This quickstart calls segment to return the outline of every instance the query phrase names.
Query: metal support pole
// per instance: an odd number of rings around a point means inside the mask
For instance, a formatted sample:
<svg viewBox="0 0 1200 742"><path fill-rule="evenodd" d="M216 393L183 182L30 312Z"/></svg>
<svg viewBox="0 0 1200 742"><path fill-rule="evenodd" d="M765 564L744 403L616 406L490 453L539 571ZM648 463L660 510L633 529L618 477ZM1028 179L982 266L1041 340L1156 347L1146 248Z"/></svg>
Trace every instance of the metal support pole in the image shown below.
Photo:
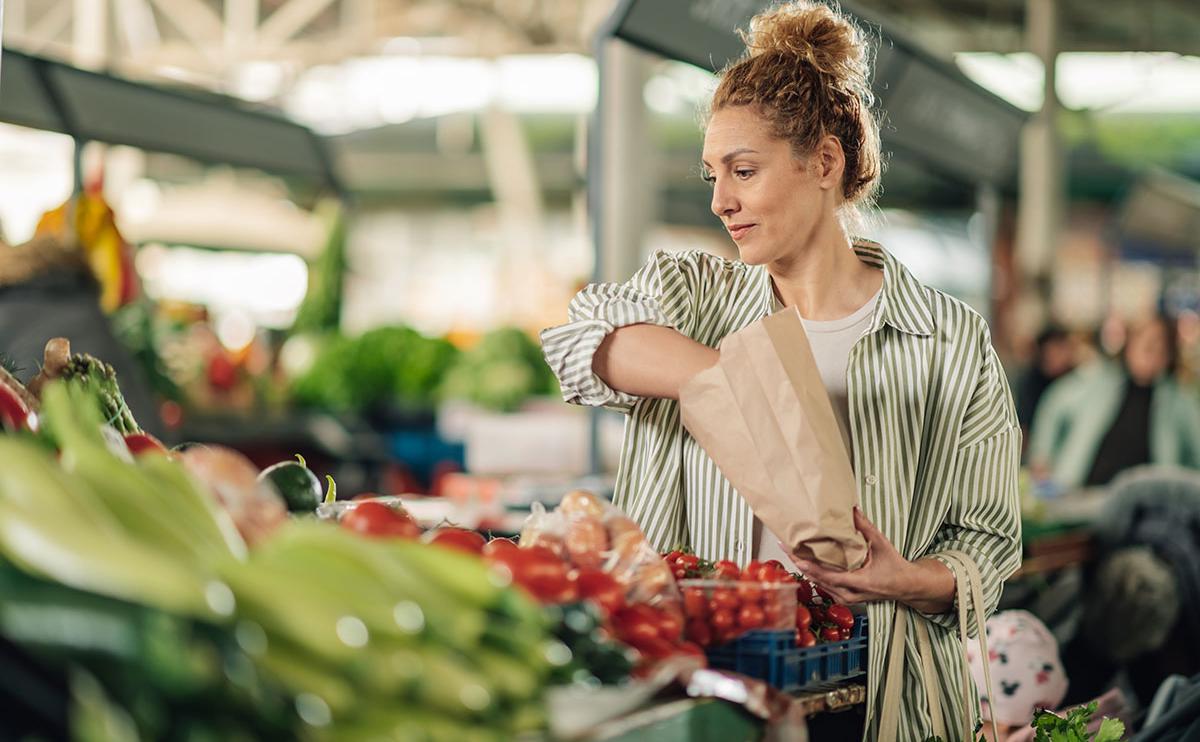
<svg viewBox="0 0 1200 742"><path fill-rule="evenodd" d="M1041 110L1029 120L1022 135L1020 186L1017 237L1017 264L1022 275L1024 287L1022 302L1028 304L1024 316L1046 319L1052 295L1051 271L1060 233L1066 196L1063 149L1057 123L1060 106L1056 91L1056 70L1058 30L1057 0L1027 0L1027 33L1030 50L1040 58L1044 66L1044 102Z"/></svg>

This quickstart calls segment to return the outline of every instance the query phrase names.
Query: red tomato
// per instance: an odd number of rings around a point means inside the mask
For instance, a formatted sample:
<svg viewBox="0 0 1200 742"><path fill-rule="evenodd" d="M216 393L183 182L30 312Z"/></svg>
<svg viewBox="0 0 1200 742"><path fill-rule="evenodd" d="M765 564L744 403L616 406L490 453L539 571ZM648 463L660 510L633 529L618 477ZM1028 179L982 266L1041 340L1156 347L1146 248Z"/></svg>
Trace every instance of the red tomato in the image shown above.
<svg viewBox="0 0 1200 742"><path fill-rule="evenodd" d="M806 631L811 626L812 620L812 615L809 610L805 605L800 604L796 606L795 620L797 631Z"/></svg>
<svg viewBox="0 0 1200 742"><path fill-rule="evenodd" d="M764 592L761 584L754 582L740 582L736 588L736 594L739 601L744 604L756 604L761 602L764 597Z"/></svg>
<svg viewBox="0 0 1200 742"><path fill-rule="evenodd" d="M736 563L730 560L720 560L714 566L714 571L713 578L723 580L736 580L740 578L741 571Z"/></svg>
<svg viewBox="0 0 1200 742"><path fill-rule="evenodd" d="M707 600L703 588L685 588L683 592L683 602L685 615L689 618L701 618L707 614Z"/></svg>
<svg viewBox="0 0 1200 742"><path fill-rule="evenodd" d="M714 634L719 635L734 628L736 624L735 616L732 610L726 608L722 608L712 612L709 618L709 622Z"/></svg>
<svg viewBox="0 0 1200 742"><path fill-rule="evenodd" d="M675 649L675 653L695 657L704 661L706 667L707 659L704 650L696 643L689 641L685 641L676 645Z"/></svg>
<svg viewBox="0 0 1200 742"><path fill-rule="evenodd" d="M759 581L759 573L762 567L762 562L755 560L753 560L743 569L740 575L740 579L744 581Z"/></svg>
<svg viewBox="0 0 1200 742"><path fill-rule="evenodd" d="M787 628L787 624L791 619L788 609L781 600L773 599L769 599L764 602L762 607L764 612L764 627L779 628Z"/></svg>
<svg viewBox="0 0 1200 742"><path fill-rule="evenodd" d="M780 562L776 560L771 560L759 565L754 575L757 581L773 583L780 582L790 579L790 575Z"/></svg>
<svg viewBox="0 0 1200 742"><path fill-rule="evenodd" d="M167 450L163 444L153 436L146 433L137 433L124 436L124 441L128 449L135 457L145 453L166 454Z"/></svg>
<svg viewBox="0 0 1200 742"><path fill-rule="evenodd" d="M818 625L822 623L826 620L825 609L819 605L813 604L808 606L810 612L813 625Z"/></svg>
<svg viewBox="0 0 1200 742"><path fill-rule="evenodd" d="M854 625L855 619L849 608L844 605L835 604L829 607L826 611L826 619L832 622L840 629L851 629Z"/></svg>
<svg viewBox="0 0 1200 742"><path fill-rule="evenodd" d="M825 626L820 631L821 640L830 641L838 641L840 638L840 631L838 628L831 626Z"/></svg>
<svg viewBox="0 0 1200 742"><path fill-rule="evenodd" d="M819 597L827 603L831 603L835 602L832 596L826 591L822 588L814 584L814 590Z"/></svg>
<svg viewBox="0 0 1200 742"><path fill-rule="evenodd" d="M663 639L670 641L678 641L684 627L684 618L677 608L671 607L657 609L659 632Z"/></svg>
<svg viewBox="0 0 1200 742"><path fill-rule="evenodd" d="M672 569L672 573L676 580L681 580L687 578L687 569L680 566L676 566Z"/></svg>
<svg viewBox="0 0 1200 742"><path fill-rule="evenodd" d="M712 590L711 596L709 602L709 613L722 609L732 610L738 607L739 603L738 596L732 588L717 588Z"/></svg>
<svg viewBox="0 0 1200 742"><path fill-rule="evenodd" d="M688 621L685 634L688 640L697 644L703 647L709 646L712 642L712 633L708 624L703 620L698 619Z"/></svg>
<svg viewBox="0 0 1200 742"><path fill-rule="evenodd" d="M417 538L421 533L420 527L408 517L401 515L382 503L368 501L358 505L343 516L340 522L341 526L357 533L372 537Z"/></svg>
<svg viewBox="0 0 1200 742"><path fill-rule="evenodd" d="M699 557L694 554L682 554L676 561L677 566L689 571L697 569L699 565Z"/></svg>
<svg viewBox="0 0 1200 742"><path fill-rule="evenodd" d="M737 624L740 629L747 630L751 630L759 628L763 626L765 620L765 616L761 607L752 604L742 605L737 617Z"/></svg>
<svg viewBox="0 0 1200 742"><path fill-rule="evenodd" d="M674 567L679 557L682 556L682 552L678 550L673 550L662 556L669 566Z"/></svg>
<svg viewBox="0 0 1200 742"><path fill-rule="evenodd" d="M15 432L28 429L37 430L37 416L29 408L17 393L4 384L0 384L0 429Z"/></svg>
<svg viewBox="0 0 1200 742"><path fill-rule="evenodd" d="M656 641L662 641L656 617L641 610L645 606L629 606L617 611L613 616L613 624L614 630L619 639L640 649L639 642Z"/></svg>
<svg viewBox="0 0 1200 742"><path fill-rule="evenodd" d="M618 581L609 574L597 569L585 569L578 572L575 581L579 596L583 599L591 601L600 607L606 615L611 615L625 604L625 589Z"/></svg>
<svg viewBox="0 0 1200 742"><path fill-rule="evenodd" d="M428 543L473 554L481 554L486 541L482 535L474 531L466 529L449 527L443 527L427 533L423 540Z"/></svg>
<svg viewBox="0 0 1200 742"><path fill-rule="evenodd" d="M516 551L519 547L515 542L509 539L501 538L495 538L483 546L482 553L485 558L491 558L501 553L505 552Z"/></svg>
<svg viewBox="0 0 1200 742"><path fill-rule="evenodd" d="M815 646L816 642L816 638L810 630L806 629L797 629L795 643L797 647L804 648Z"/></svg>
<svg viewBox="0 0 1200 742"><path fill-rule="evenodd" d="M852 629L844 628L839 630L840 635L839 638L844 641L852 638Z"/></svg>
<svg viewBox="0 0 1200 742"><path fill-rule="evenodd" d="M661 660L675 653L676 649L674 644L657 637L638 637L626 641L641 653L646 658L653 660Z"/></svg>

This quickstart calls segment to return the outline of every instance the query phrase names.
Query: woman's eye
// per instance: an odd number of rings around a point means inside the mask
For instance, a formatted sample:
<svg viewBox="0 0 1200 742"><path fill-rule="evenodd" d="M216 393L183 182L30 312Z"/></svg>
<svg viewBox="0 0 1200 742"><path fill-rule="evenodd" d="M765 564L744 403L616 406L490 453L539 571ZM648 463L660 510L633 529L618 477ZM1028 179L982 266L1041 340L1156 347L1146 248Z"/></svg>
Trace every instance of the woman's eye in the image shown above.
<svg viewBox="0 0 1200 742"><path fill-rule="evenodd" d="M702 180L710 184L714 184L716 179L714 175L710 173L702 173L701 176Z"/></svg>
<svg viewBox="0 0 1200 742"><path fill-rule="evenodd" d="M754 175L754 170L748 169L739 169L734 171L735 174L739 179L746 180Z"/></svg>

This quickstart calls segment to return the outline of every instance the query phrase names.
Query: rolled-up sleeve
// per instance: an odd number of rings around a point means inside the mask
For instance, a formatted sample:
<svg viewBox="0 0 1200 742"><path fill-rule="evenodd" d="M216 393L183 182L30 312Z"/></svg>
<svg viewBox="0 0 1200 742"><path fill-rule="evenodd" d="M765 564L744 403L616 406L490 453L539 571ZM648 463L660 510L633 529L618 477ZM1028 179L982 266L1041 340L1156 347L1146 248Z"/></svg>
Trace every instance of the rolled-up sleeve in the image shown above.
<svg viewBox="0 0 1200 742"><path fill-rule="evenodd" d="M1010 391L1001 366L988 340L984 352L983 366L964 417L955 460L950 507L926 555L951 566L939 553L959 550L972 558L980 572L986 614L990 615L998 604L1004 581L1020 567L1022 546L1018 481L1021 438ZM957 611L927 616L934 622L947 628L958 626ZM974 616L970 617L972 634L974 629Z"/></svg>
<svg viewBox="0 0 1200 742"><path fill-rule="evenodd" d="M693 295L686 257L657 250L645 265L626 283L592 283L578 293L568 308L568 323L542 330L541 341L546 361L557 377L565 402L587 406L600 406L628 413L641 398L611 388L593 372L593 357L598 347L608 334L621 327L638 324L653 324L686 331L687 319L692 312Z"/></svg>

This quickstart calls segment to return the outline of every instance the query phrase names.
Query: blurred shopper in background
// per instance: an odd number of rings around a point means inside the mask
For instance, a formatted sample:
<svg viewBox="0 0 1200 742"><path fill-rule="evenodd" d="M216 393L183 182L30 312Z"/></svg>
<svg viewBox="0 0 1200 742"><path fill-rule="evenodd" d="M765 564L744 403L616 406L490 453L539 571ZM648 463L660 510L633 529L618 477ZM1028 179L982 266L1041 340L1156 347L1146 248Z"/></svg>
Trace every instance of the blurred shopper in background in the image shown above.
<svg viewBox="0 0 1200 742"><path fill-rule="evenodd" d="M1130 325L1120 362L1103 361L1080 367L1051 385L1034 415L1028 457L1035 474L1049 477L1058 485L1069 488L1107 485L1121 471L1148 463L1200 468L1200 404L1192 392L1181 387L1174 377L1178 356L1175 323L1166 315L1156 315Z"/></svg>
<svg viewBox="0 0 1200 742"><path fill-rule="evenodd" d="M1069 332L1061 326L1054 324L1043 330L1037 337L1033 357L1028 368L1018 379L1014 389L1019 423L1027 435L1042 396L1052 383L1074 369L1077 364L1077 356L1073 340Z"/></svg>

